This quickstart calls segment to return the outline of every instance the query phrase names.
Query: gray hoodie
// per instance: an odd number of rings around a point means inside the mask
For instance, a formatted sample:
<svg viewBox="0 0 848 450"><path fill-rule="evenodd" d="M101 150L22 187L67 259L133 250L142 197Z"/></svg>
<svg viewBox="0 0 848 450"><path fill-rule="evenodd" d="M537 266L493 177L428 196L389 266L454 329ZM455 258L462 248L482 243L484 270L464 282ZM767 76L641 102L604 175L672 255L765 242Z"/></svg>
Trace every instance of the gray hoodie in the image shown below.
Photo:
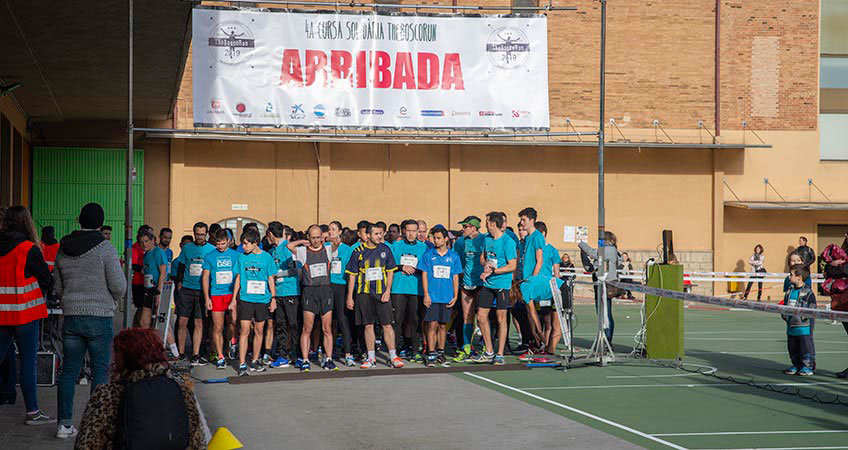
<svg viewBox="0 0 848 450"><path fill-rule="evenodd" d="M55 290L62 300L63 314L67 316L84 316L113 317L117 302L124 296L127 286L115 249L97 230L78 230L62 239L53 274Z"/></svg>
<svg viewBox="0 0 848 450"><path fill-rule="evenodd" d="M616 247L607 244L604 248L604 253L605 263L607 270L607 281L618 280L618 272L617 272L619 261L619 255ZM584 242L579 242L578 247L589 256L593 262L597 265L598 255L597 250L593 248Z"/></svg>

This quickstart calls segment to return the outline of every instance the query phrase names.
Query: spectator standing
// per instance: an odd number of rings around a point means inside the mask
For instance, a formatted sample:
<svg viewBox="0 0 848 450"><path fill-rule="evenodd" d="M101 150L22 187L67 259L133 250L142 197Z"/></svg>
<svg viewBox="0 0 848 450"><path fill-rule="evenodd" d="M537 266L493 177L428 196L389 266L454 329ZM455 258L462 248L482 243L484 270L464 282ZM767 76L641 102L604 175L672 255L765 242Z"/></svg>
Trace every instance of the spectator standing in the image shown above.
<svg viewBox="0 0 848 450"><path fill-rule="evenodd" d="M98 386L107 383L113 330L113 317L117 302L123 297L127 287L116 251L99 230L104 220L104 210L98 203L89 203L82 208L78 218L81 228L62 239L54 273L55 288L61 298L64 318L63 327L63 342L64 362L58 385L58 416L59 422L56 437L62 439L73 438L78 432L72 424L73 405L75 388L86 352L89 356L93 379L91 386L92 393Z"/></svg>
<svg viewBox="0 0 848 450"><path fill-rule="evenodd" d="M751 277L757 279L763 278L763 276L757 274L762 273L766 273L766 269L764 267L764 250L762 245L758 244L754 247L754 252L749 259L749 263L751 267L751 272L754 273ZM753 281L749 281L743 296L743 299L747 300L751 288L754 282ZM761 299L763 288L762 280L758 282L757 299L759 302Z"/></svg>
<svg viewBox="0 0 848 450"><path fill-rule="evenodd" d="M810 269L812 265L816 262L816 256L815 252L812 248L807 245L808 241L806 237L802 236L799 239L799 245L796 250L801 257L804 267Z"/></svg>
<svg viewBox="0 0 848 450"><path fill-rule="evenodd" d="M6 211L0 231L0 292L0 361L4 361L10 352L14 354L13 343L17 346L20 357L20 383L26 406L25 424L36 425L55 423L56 419L46 415L38 408L36 387L37 381L36 367L39 331L39 321L47 317L47 311L44 294L52 289L52 279L48 266L44 260L31 215L27 209L21 206L13 206ZM14 390L14 377L4 376L4 385L10 382Z"/></svg>
<svg viewBox="0 0 848 450"><path fill-rule="evenodd" d="M836 259L826 264L824 272L826 278L848 278L848 265L844 259ZM831 309L842 311L848 310L848 302L845 297L848 297L848 293L831 294ZM848 252L848 233L846 231L842 245L842 249ZM839 378L848 378L848 367L835 375ZM845 330L848 334L848 322L841 322Z"/></svg>
<svg viewBox="0 0 848 450"><path fill-rule="evenodd" d="M55 228L52 226L47 226L42 228L42 232L41 239L42 249L45 261L47 264L50 271L53 272L56 258L59 248L59 244L55 237Z"/></svg>

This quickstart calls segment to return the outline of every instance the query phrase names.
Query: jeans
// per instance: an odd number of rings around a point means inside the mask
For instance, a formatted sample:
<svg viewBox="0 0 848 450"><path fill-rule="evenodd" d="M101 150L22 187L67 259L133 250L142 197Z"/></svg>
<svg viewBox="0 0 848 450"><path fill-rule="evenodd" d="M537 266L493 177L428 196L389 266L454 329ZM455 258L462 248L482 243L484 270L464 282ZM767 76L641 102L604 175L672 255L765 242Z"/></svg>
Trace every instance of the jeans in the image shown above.
<svg viewBox="0 0 848 450"><path fill-rule="evenodd" d="M110 362L113 333L113 319L109 317L81 316L65 316L63 326L63 342L64 358L62 372L59 378L58 389L58 416L59 424L67 426L72 424L74 394L76 383L80 373L86 352L89 354L93 380L91 387L91 393L100 385L108 383L108 367Z"/></svg>
<svg viewBox="0 0 848 450"><path fill-rule="evenodd" d="M17 358L14 352L7 352L6 356L0 363L0 404L13 404L16 399L17 361Z"/></svg>
<svg viewBox="0 0 848 450"><path fill-rule="evenodd" d="M605 335L611 346L615 327L615 323L612 311L612 298L606 298L606 310L608 321L608 328L604 328ZM597 297L596 298L596 312L598 312L598 308Z"/></svg>
<svg viewBox="0 0 848 450"><path fill-rule="evenodd" d="M11 352L14 358L13 342L17 344L18 351L20 355L20 380L22 393L25 401L27 412L33 412L38 410L36 385L37 381L36 369L39 331L39 320L27 324L15 326L0 326L0 361L5 360L6 356ZM14 389L14 377L8 381L12 383L12 389ZM5 377L4 377L3 384L5 389L7 381Z"/></svg>

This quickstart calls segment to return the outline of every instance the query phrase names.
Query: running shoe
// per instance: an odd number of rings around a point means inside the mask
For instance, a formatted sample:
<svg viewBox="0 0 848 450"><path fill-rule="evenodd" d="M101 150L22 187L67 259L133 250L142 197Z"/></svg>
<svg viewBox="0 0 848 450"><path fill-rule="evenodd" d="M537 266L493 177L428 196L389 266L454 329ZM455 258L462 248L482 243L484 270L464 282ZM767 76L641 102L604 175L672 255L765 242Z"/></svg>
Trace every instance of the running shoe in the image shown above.
<svg viewBox="0 0 848 450"><path fill-rule="evenodd" d="M238 358L238 345L232 342L229 346L228 357L229 359L234 360Z"/></svg>
<svg viewBox="0 0 848 450"><path fill-rule="evenodd" d="M304 360L300 358L299 358L295 360L294 367L300 370L304 363Z"/></svg>
<svg viewBox="0 0 848 450"><path fill-rule="evenodd" d="M55 437L59 439L68 439L76 437L78 433L78 429L77 429L72 425L69 426L59 425Z"/></svg>
<svg viewBox="0 0 848 450"><path fill-rule="evenodd" d="M354 367L356 364L354 357L351 355L349 355L344 358L344 362L345 366L350 367Z"/></svg>
<svg viewBox="0 0 848 450"><path fill-rule="evenodd" d="M207 359L207 361L212 362L218 361L219 357L218 353L214 352L212 353L211 353Z"/></svg>
<svg viewBox="0 0 848 450"><path fill-rule="evenodd" d="M404 364L401 358L397 357L393 358L390 363L392 368L403 368Z"/></svg>
<svg viewBox="0 0 848 450"><path fill-rule="evenodd" d="M180 364L189 364L190 361L187 355L183 354L180 354L177 359L177 363Z"/></svg>
<svg viewBox="0 0 848 450"><path fill-rule="evenodd" d="M782 372L787 375L793 375L797 374L799 369L797 367L793 366L792 366Z"/></svg>
<svg viewBox="0 0 848 450"><path fill-rule="evenodd" d="M453 361L458 363L466 361L471 358L471 345L466 345L461 349L453 359Z"/></svg>
<svg viewBox="0 0 848 450"><path fill-rule="evenodd" d="M328 358L327 358L322 366L324 370L331 371L339 371L339 369L335 364L332 359Z"/></svg>
<svg viewBox="0 0 848 450"><path fill-rule="evenodd" d="M436 355L434 355L430 353L429 352L426 356L424 363L425 367L431 367L435 365L436 363Z"/></svg>
<svg viewBox="0 0 848 450"><path fill-rule="evenodd" d="M443 352L438 352L436 356L436 363L437 363L444 366L448 365L448 362Z"/></svg>
<svg viewBox="0 0 848 450"><path fill-rule="evenodd" d="M272 368L285 368L290 367L290 363L288 359L284 357L281 356L268 365Z"/></svg>
<svg viewBox="0 0 848 450"><path fill-rule="evenodd" d="M238 375L239 377L244 376L248 376L248 365L245 363L243 363L239 365L238 371Z"/></svg>
<svg viewBox="0 0 848 450"><path fill-rule="evenodd" d="M470 359L471 362L476 363L492 363L493 360L495 355L494 356L494 353L483 352L485 353L481 353Z"/></svg>
<svg viewBox="0 0 848 450"><path fill-rule="evenodd" d="M303 372L310 372L311 368L310 362L308 361L303 361L303 362L300 367L300 371Z"/></svg>
<svg viewBox="0 0 848 450"><path fill-rule="evenodd" d="M57 423L57 419L49 416L40 410L35 411L37 412L31 413L27 413L25 416L25 423L28 425L35 425L52 424Z"/></svg>
<svg viewBox="0 0 848 450"><path fill-rule="evenodd" d="M412 358L412 362L418 363L422 363L424 362L424 358L422 354L420 353L416 353Z"/></svg>
<svg viewBox="0 0 848 450"><path fill-rule="evenodd" d="M167 354L167 358L169 362L175 362L179 360L179 356L174 354L174 353L169 350L168 350Z"/></svg>
<svg viewBox="0 0 848 450"><path fill-rule="evenodd" d="M253 360L250 367L250 371L257 372L264 372L266 369L259 360Z"/></svg>
<svg viewBox="0 0 848 450"><path fill-rule="evenodd" d="M226 368L226 362L224 358L222 357L221 357L217 360L216 365L216 369L220 370Z"/></svg>
<svg viewBox="0 0 848 450"><path fill-rule="evenodd" d="M493 365L505 365L504 356L502 355L496 355L493 360Z"/></svg>
<svg viewBox="0 0 848 450"><path fill-rule="evenodd" d="M376 360L372 359L366 357L360 366L361 369L370 369L376 367Z"/></svg>
<svg viewBox="0 0 848 450"><path fill-rule="evenodd" d="M522 362L527 362L531 361L536 353L531 349L527 349L527 351L519 356L518 360Z"/></svg>
<svg viewBox="0 0 848 450"><path fill-rule="evenodd" d="M266 353L265 353L262 358L261 361L263 365L270 365L272 361L270 354Z"/></svg>
<svg viewBox="0 0 848 450"><path fill-rule="evenodd" d="M848 369L847 369L840 372L836 373L836 377L839 378L848 378Z"/></svg>
<svg viewBox="0 0 848 450"><path fill-rule="evenodd" d="M205 357L198 355L191 356L191 366L205 366L209 363L208 362Z"/></svg>
<svg viewBox="0 0 848 450"><path fill-rule="evenodd" d="M402 348L398 353L398 357L402 358L403 359L409 359L411 355L411 351L406 348Z"/></svg>
<svg viewBox="0 0 848 450"><path fill-rule="evenodd" d="M797 373L798 375L803 376L810 376L814 375L814 372L812 368L808 367L802 367Z"/></svg>

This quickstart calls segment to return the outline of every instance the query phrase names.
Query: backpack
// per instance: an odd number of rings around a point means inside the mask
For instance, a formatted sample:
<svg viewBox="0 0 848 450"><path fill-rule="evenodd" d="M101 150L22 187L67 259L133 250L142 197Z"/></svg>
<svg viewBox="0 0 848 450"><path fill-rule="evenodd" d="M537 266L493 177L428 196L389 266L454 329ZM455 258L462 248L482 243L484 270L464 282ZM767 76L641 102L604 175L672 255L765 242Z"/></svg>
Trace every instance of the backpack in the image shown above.
<svg viewBox="0 0 848 450"><path fill-rule="evenodd" d="M181 388L176 381L164 375L143 378L134 382L122 382L125 388L119 405L117 432L115 443L117 449L128 450L144 450L148 449L167 450L185 450L190 444L190 429L188 413Z"/></svg>
<svg viewBox="0 0 848 450"><path fill-rule="evenodd" d="M839 246L835 244L830 244L822 251L821 256L824 261L829 264L836 260L842 259L843 260L848 260L848 254Z"/></svg>
<svg viewBox="0 0 848 450"><path fill-rule="evenodd" d="M582 265L585 272L594 272L595 270L592 260L586 252L581 249L580 252L580 256Z"/></svg>

